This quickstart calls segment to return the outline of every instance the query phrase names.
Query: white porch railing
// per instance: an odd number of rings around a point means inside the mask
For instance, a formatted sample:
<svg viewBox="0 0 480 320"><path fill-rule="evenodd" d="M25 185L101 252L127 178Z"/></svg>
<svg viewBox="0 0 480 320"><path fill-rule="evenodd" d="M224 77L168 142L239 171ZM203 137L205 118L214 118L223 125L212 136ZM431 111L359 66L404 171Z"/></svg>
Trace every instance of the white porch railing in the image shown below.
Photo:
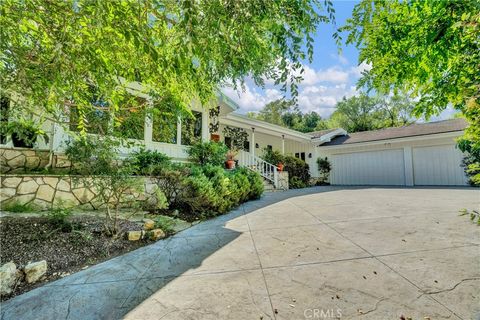
<svg viewBox="0 0 480 320"><path fill-rule="evenodd" d="M241 150L238 154L238 164L251 170L259 173L263 177L268 180L271 181L275 188L278 188L278 170L276 166L267 162L260 158L251 154L251 153Z"/></svg>

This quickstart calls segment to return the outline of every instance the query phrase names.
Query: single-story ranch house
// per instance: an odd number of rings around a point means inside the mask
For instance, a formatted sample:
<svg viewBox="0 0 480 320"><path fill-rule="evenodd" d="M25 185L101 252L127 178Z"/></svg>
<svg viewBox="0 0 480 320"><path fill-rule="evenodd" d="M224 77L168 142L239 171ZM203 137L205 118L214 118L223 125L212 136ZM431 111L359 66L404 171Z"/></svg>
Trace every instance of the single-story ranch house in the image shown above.
<svg viewBox="0 0 480 320"><path fill-rule="evenodd" d="M235 112L238 106L230 99L219 92L215 109L207 109L194 104L192 108L195 119L183 124L180 118L177 123L169 123L172 129L169 141L158 141L156 132L166 129L150 119L145 117L142 136L137 137L136 142L147 149L156 150L166 154L176 161L186 161L188 145L195 141L215 140L224 142L228 145L235 145L235 137L244 136L238 157L239 164L258 171L275 185L277 184L277 171L276 164L268 164L259 158L267 147L271 149L300 158L308 163L312 177L318 177L317 162L318 157L328 157L332 165L330 183L334 185L390 185L403 186L426 185L442 185L459 186L468 184L461 165L462 153L456 147L455 139L462 135L467 125L463 118L429 123L415 124L404 127L349 134L341 128L309 133L303 133L250 118ZM48 144L40 138L36 145L37 152L56 155L61 155L65 147L65 142L68 137L64 127L54 123L48 123L44 125L50 136ZM15 149L9 139L2 139L0 146L2 150L2 173L13 173L12 168L25 166L29 159L7 156ZM186 139L183 134L186 129L194 135ZM125 154L133 149L124 150ZM1 107L8 108L8 104Z"/></svg>

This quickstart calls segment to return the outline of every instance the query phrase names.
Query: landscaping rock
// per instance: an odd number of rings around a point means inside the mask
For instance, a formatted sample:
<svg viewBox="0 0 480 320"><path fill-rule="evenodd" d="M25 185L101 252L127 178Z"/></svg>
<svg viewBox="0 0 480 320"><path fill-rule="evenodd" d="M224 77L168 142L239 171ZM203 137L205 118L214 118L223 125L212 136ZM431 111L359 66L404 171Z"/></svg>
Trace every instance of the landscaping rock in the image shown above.
<svg viewBox="0 0 480 320"><path fill-rule="evenodd" d="M142 231L129 231L128 234L128 240L131 241L137 241L141 239L142 237Z"/></svg>
<svg viewBox="0 0 480 320"><path fill-rule="evenodd" d="M52 201L55 191L51 186L47 185L41 185L38 189L37 191L36 198L42 200L48 201L48 202Z"/></svg>
<svg viewBox="0 0 480 320"><path fill-rule="evenodd" d="M22 180L21 178L15 177L8 177L4 179L2 183L2 187L5 187L16 188L18 185Z"/></svg>
<svg viewBox="0 0 480 320"><path fill-rule="evenodd" d="M144 225L144 229L148 231L149 230L150 230L154 229L155 225L155 221L154 221L150 219L143 219Z"/></svg>
<svg viewBox="0 0 480 320"><path fill-rule="evenodd" d="M43 261L40 261L28 264L24 269L25 274L27 283L32 283L36 282L46 273L47 269L47 263L45 260L41 260Z"/></svg>
<svg viewBox="0 0 480 320"><path fill-rule="evenodd" d="M34 180L26 181L26 179L24 179L24 182L23 182L18 186L17 193L23 195L21 194L26 194L35 193L37 190L39 186L38 185Z"/></svg>
<svg viewBox="0 0 480 320"><path fill-rule="evenodd" d="M15 264L13 262L9 262L0 267L0 295L7 295L11 293L12 289L15 285L19 276L19 274Z"/></svg>
<svg viewBox="0 0 480 320"><path fill-rule="evenodd" d="M155 241L159 239L165 238L166 235L162 229L155 229L151 231L150 230L149 236L150 234L150 239Z"/></svg>

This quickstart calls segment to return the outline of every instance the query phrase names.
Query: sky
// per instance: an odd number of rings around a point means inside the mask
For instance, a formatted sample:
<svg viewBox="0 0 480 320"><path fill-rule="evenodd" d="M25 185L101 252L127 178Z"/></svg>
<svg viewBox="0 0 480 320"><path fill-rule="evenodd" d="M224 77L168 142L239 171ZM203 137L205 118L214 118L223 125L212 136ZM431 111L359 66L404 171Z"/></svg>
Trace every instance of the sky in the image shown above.
<svg viewBox="0 0 480 320"><path fill-rule="evenodd" d="M368 66L358 61L358 50L352 45L342 45L342 54L339 54L337 45L332 37L335 27L331 24L320 24L315 37L313 63L305 62L304 67L303 81L299 86L298 106L302 112L316 111L323 118L327 118L334 112L336 103L344 97L350 97L359 93L356 89L356 83L362 73ZM244 114L251 111L255 112L260 110L264 105L283 96L279 88L267 83L264 89L255 85L250 79L246 79L245 90L238 91L228 87L223 88L222 92L236 102L241 107L237 112ZM336 12L335 16L337 27L343 25L350 16L356 1L338 1L333 1ZM429 119L434 121L452 117L453 112L451 108L446 110L439 116Z"/></svg>
<svg viewBox="0 0 480 320"><path fill-rule="evenodd" d="M364 64L358 65L358 50L352 46L342 46L342 55L339 55L337 46L331 35L336 30L332 24L320 24L314 39L314 54L312 63L304 62L304 69L303 80L300 85L298 103L300 109L304 112L315 111L323 117L328 117L334 110L336 102L340 100L345 96L350 97L356 93L356 82L366 66ZM222 92L228 96L240 106L239 113L246 113L250 111L258 111L266 104L283 96L279 86L276 87L267 83L264 89L255 85L251 80L247 79L244 91L237 91L232 88L223 88ZM335 13L337 26L341 26L350 15L355 4L355 1L334 1Z"/></svg>

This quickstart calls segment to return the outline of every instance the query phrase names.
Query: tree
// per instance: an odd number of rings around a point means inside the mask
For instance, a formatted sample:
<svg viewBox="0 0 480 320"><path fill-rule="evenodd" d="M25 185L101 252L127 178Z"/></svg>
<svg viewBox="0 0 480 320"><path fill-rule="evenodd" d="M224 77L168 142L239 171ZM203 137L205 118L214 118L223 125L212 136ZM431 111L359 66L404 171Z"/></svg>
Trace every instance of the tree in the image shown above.
<svg viewBox="0 0 480 320"><path fill-rule="evenodd" d="M381 127L382 117L381 119L381 114L378 110L378 105L379 99L362 94L360 96L356 96L346 99L345 97L337 103L336 109L331 118L337 119L335 124L349 132L367 131L377 129Z"/></svg>
<svg viewBox="0 0 480 320"><path fill-rule="evenodd" d="M303 132L311 132L315 130L318 124L322 119L318 113L313 111L304 114L300 110L294 103L292 100L279 99L266 104L258 113L252 112L246 113L249 117L292 129Z"/></svg>
<svg viewBox="0 0 480 320"><path fill-rule="evenodd" d="M282 83L285 93L290 90L294 100L297 94L297 83L302 79L298 75L302 67L301 61L313 56L313 36L319 23L332 21L334 12L331 1L325 1L323 6L317 1L285 1L267 2L259 0L245 1L190 1L122 0L116 1L86 0L49 1L45 0L3 0L0 5L0 69L1 95L16 96L16 107L28 108L28 112L45 112L57 120L64 112L64 107L77 109L79 117L78 128L85 132L88 128L85 115L95 109L110 113L115 120L120 108L131 108L127 100L133 101L131 83L136 80L144 85L143 91L151 97L151 101L145 101L138 107L161 106L165 99L170 99L171 112L189 112L189 105L194 98L205 104L214 98L217 87L227 81L237 86L243 85L243 78L248 75L258 84L262 85L265 77L273 79L278 84Z"/></svg>
<svg viewBox="0 0 480 320"><path fill-rule="evenodd" d="M407 125L412 123L413 121L411 114L412 114L415 104L407 95L403 94L397 94L390 97L383 97L379 102L379 111L384 114L382 115L383 121L382 127L394 127Z"/></svg>
<svg viewBox="0 0 480 320"><path fill-rule="evenodd" d="M268 122L274 124L282 126L284 125L283 116L288 113L291 109L293 105L292 100L279 99L268 103L257 113L250 113L249 116L256 119Z"/></svg>
<svg viewBox="0 0 480 320"><path fill-rule="evenodd" d="M453 0L437 1L433 0L391 1L378 1L362 0L353 10L352 16L340 30L348 33L347 43L355 44L360 51L359 60L370 65L371 69L364 72L359 85L385 93L396 91L408 91L419 98L414 111L415 115L423 115L427 118L440 112L450 105L462 112L470 124L463 137L459 142L459 147L472 155L479 154L480 146L480 63L480 2L476 0L457 1ZM471 165L480 165L479 157Z"/></svg>

